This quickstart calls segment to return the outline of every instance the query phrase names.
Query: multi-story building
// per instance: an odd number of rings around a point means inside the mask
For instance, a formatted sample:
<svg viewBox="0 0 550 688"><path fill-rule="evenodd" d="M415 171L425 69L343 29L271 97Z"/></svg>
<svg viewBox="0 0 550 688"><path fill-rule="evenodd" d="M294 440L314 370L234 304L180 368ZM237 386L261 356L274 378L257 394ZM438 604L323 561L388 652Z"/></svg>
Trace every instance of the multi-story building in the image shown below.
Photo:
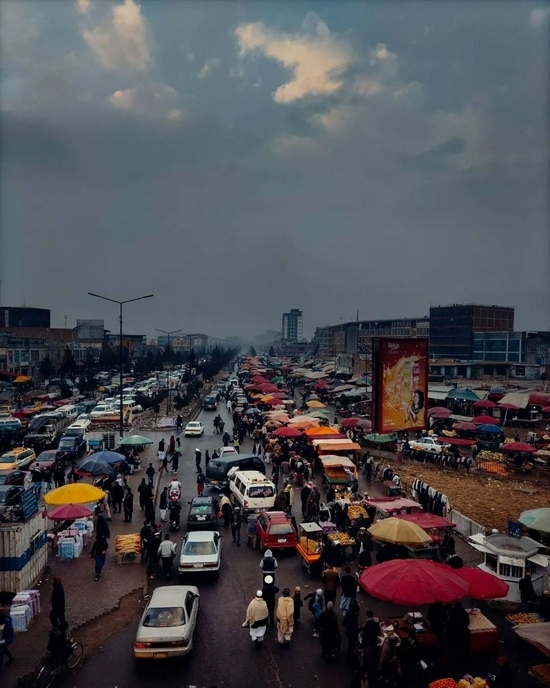
<svg viewBox="0 0 550 688"><path fill-rule="evenodd" d="M299 342L303 340L303 312L298 309L292 309L288 312L283 314L282 319L282 340L286 342Z"/></svg>
<svg viewBox="0 0 550 688"><path fill-rule="evenodd" d="M474 360L474 332L512 332L514 328L514 309L509 307L474 305L462 305L454 304L449 306L430 307L430 356L436 359L441 358L457 360Z"/></svg>
<svg viewBox="0 0 550 688"><path fill-rule="evenodd" d="M316 347L318 347L318 355L322 357L328 354L329 348L330 329L329 325L324 327L317 327L313 338L313 342Z"/></svg>
<svg viewBox="0 0 550 688"><path fill-rule="evenodd" d="M97 341L103 340L105 336L105 331L104 320L83 320L77 319L76 323L77 337L78 341L96 340Z"/></svg>
<svg viewBox="0 0 550 688"><path fill-rule="evenodd" d="M25 307L14 307L2 306L0 309L0 328L50 328L50 310L46 309Z"/></svg>
<svg viewBox="0 0 550 688"><path fill-rule="evenodd" d="M195 352L202 351L206 351L208 347L208 335L204 334L189 334L185 335L159 335L157 338L157 346L164 348L170 343L170 347L177 352L189 352L192 348Z"/></svg>

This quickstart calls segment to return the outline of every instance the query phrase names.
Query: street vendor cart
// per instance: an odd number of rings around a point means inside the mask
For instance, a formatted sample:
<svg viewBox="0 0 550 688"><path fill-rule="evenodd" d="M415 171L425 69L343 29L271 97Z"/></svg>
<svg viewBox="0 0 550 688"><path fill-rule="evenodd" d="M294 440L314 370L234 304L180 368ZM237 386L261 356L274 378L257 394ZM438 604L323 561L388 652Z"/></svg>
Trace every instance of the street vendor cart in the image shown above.
<svg viewBox="0 0 550 688"><path fill-rule="evenodd" d="M309 574L312 575L319 574L322 568L321 555L323 546L322 541L323 530L320 525L314 522L307 522L299 524L299 537L295 548L302 558L303 564Z"/></svg>
<svg viewBox="0 0 550 688"><path fill-rule="evenodd" d="M346 486L351 483L353 479L357 480L357 467L348 457L334 456L321 456L320 459L323 470L323 483L328 486L337 486L342 485Z"/></svg>

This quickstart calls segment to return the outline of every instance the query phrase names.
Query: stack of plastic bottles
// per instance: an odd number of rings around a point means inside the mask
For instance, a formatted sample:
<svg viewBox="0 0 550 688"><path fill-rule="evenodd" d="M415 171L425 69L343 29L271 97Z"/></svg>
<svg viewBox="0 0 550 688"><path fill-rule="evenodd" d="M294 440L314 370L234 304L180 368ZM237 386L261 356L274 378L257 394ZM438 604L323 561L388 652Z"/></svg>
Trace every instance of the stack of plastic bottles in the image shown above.
<svg viewBox="0 0 550 688"><path fill-rule="evenodd" d="M13 621L14 629L17 632L23 632L27 630L30 622L33 618L39 614L40 610L40 594L38 590L26 590L20 592L13 598L10 610L10 615Z"/></svg>
<svg viewBox="0 0 550 688"><path fill-rule="evenodd" d="M58 535L58 553L60 559L70 559L77 558L81 554L84 544L82 535L77 528L73 526L67 530L61 531Z"/></svg>

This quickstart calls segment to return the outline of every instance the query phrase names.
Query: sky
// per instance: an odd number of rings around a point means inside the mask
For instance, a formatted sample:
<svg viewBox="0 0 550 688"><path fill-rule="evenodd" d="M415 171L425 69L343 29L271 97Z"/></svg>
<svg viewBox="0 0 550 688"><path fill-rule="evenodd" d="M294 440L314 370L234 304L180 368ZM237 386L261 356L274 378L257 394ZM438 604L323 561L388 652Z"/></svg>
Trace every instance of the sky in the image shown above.
<svg viewBox="0 0 550 688"><path fill-rule="evenodd" d="M117 306L88 297L90 291L121 300L154 293L155 298L125 306L125 331L153 336L155 328L247 338L281 326L281 314L291 308L303 309L305 335L312 336L315 327L356 319L420 317L437 304L482 303L516 307L516 329L550 329L548 162L549 4L529 2L383 2L159 0L4 0L0 5L0 134L0 272L2 305L51 308L53 326L74 326L77 318L101 318L109 329L117 326Z"/></svg>

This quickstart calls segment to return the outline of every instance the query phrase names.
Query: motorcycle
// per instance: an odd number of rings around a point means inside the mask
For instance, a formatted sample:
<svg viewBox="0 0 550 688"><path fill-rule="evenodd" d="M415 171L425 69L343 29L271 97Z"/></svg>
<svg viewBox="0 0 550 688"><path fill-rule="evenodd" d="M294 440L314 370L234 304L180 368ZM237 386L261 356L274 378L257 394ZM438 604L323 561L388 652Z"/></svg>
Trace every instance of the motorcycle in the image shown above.
<svg viewBox="0 0 550 688"><path fill-rule="evenodd" d="M170 527L172 531L178 531L180 527L180 522L181 518L180 517L181 507L176 503L171 506L169 515Z"/></svg>

